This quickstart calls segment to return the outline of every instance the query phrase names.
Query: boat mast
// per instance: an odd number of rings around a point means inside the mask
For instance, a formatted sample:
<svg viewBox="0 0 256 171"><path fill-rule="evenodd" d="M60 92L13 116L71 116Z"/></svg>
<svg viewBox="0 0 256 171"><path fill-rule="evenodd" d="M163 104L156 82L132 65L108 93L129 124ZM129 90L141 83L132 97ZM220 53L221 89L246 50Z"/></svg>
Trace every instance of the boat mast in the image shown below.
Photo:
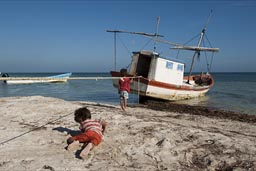
<svg viewBox="0 0 256 171"><path fill-rule="evenodd" d="M157 21L156 32L154 42L154 53L156 49L156 42L158 41L156 41L158 38L158 31L160 20L160 16L158 16Z"/></svg>
<svg viewBox="0 0 256 171"><path fill-rule="evenodd" d="M207 26L209 22L210 18L212 14L212 9L211 12L204 27L201 32L199 40L197 46L197 48L199 48L202 42L202 40L204 36ZM200 50L196 50L194 53L194 55L193 55L191 64L188 78L187 83L189 84L190 77L192 72L193 67L195 58L196 55L200 56Z"/></svg>
<svg viewBox="0 0 256 171"><path fill-rule="evenodd" d="M114 34L114 69L116 72L116 31Z"/></svg>
<svg viewBox="0 0 256 171"><path fill-rule="evenodd" d="M115 30L107 30L107 32L111 32L114 33L114 69L116 72L116 33L121 31Z"/></svg>

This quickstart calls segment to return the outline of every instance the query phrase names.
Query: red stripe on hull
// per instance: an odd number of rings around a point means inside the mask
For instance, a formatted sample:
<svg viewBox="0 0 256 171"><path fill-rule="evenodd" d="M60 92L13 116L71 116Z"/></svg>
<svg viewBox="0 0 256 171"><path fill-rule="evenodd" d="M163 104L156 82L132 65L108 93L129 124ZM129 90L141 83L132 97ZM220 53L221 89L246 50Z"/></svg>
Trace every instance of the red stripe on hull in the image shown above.
<svg viewBox="0 0 256 171"><path fill-rule="evenodd" d="M149 80L143 77L136 78L133 80L138 81L147 85L153 86L155 87L168 89L175 90L192 91L201 91L206 90L213 86L214 85L214 81L212 77L209 75L208 74L208 79L210 79L210 84L206 86L202 86L194 87L182 85L175 85L161 82L152 80ZM120 77L120 72L112 71L111 72L112 77ZM192 80L201 76L199 75L194 75L190 77L191 79ZM187 77L183 78L186 80L187 80Z"/></svg>

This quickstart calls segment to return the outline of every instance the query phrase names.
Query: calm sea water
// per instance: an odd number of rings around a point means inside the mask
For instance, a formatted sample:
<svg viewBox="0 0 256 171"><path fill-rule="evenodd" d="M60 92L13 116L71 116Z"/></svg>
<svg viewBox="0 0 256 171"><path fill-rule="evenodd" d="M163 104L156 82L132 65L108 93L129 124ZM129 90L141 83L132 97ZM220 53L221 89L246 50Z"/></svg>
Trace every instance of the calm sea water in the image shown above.
<svg viewBox="0 0 256 171"><path fill-rule="evenodd" d="M28 96L37 95L54 97L72 101L90 101L102 103L117 104L119 103L119 97L116 89L112 85L112 81L110 80L92 79L94 80L70 80L66 83L56 83L22 84L7 85L3 83L0 83L0 97L21 96ZM192 105L199 105L214 108L250 114L256 114L256 73L212 73L215 80L215 86L209 91L205 97L198 98L190 100L179 101L178 103L186 103ZM33 77L50 76L58 73L10 73L9 76L20 77ZM73 73L72 77L110 77L110 73ZM137 103L138 101L137 95L130 95L129 103Z"/></svg>

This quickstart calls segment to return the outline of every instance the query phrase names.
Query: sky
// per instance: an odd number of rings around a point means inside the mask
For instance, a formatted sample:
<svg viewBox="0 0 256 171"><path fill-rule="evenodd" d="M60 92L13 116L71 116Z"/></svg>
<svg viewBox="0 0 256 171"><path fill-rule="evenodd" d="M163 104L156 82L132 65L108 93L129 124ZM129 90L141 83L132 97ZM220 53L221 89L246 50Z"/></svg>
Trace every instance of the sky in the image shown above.
<svg viewBox="0 0 256 171"><path fill-rule="evenodd" d="M114 69L114 35L105 31L108 30L124 30L138 32L156 33L157 16L161 17L158 29L159 34L164 35L164 39L173 42L183 44L200 33L206 22L211 10L213 11L206 30L207 39L212 47L220 48L220 51L213 56L211 72L256 72L256 49L255 45L256 37L256 1L252 0L131 0L52 0L0 0L0 72L108 72ZM132 52L144 49L153 50L153 41L145 37L136 35L126 34L117 34L117 69L129 66ZM192 52L183 52L175 50L171 50L169 45L163 44L158 42L156 45L156 51L168 58L177 58L182 61L187 62L191 61ZM198 64L194 67L195 71L201 71L203 67L206 63L203 59L203 53L198 61L204 64ZM196 45L197 39L190 42Z"/></svg>

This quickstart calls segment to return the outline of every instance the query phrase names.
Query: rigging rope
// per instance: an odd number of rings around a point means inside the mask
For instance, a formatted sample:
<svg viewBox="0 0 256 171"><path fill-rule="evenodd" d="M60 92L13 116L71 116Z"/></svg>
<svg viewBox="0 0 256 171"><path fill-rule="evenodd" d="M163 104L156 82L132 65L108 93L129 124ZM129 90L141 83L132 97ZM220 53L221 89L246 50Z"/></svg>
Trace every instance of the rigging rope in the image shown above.
<svg viewBox="0 0 256 171"><path fill-rule="evenodd" d="M128 54L131 56L133 54L131 52L122 40L120 36L117 34L118 37L120 41L125 48Z"/></svg>
<svg viewBox="0 0 256 171"><path fill-rule="evenodd" d="M154 39L149 39L145 44L146 45L142 46L141 50L142 48L142 50Z"/></svg>
<svg viewBox="0 0 256 171"><path fill-rule="evenodd" d="M201 33L200 33L196 35L186 42L183 44L186 45L191 42L191 41L195 39L199 36L200 36ZM180 51L179 49L176 56L176 59L178 59Z"/></svg>
<svg viewBox="0 0 256 171"><path fill-rule="evenodd" d="M206 34L205 33L205 37L211 48L212 48L212 46Z"/></svg>
<svg viewBox="0 0 256 171"><path fill-rule="evenodd" d="M206 59L207 71L210 72L211 70L211 68L213 60L214 52L212 52L212 54L210 58L210 62L209 64L209 59L206 52L205 53ZM210 47L212 47L212 46L206 34L205 33L205 37Z"/></svg>
<svg viewBox="0 0 256 171"><path fill-rule="evenodd" d="M195 39L199 36L200 36L201 33L198 34L183 44L186 45L190 42Z"/></svg>

